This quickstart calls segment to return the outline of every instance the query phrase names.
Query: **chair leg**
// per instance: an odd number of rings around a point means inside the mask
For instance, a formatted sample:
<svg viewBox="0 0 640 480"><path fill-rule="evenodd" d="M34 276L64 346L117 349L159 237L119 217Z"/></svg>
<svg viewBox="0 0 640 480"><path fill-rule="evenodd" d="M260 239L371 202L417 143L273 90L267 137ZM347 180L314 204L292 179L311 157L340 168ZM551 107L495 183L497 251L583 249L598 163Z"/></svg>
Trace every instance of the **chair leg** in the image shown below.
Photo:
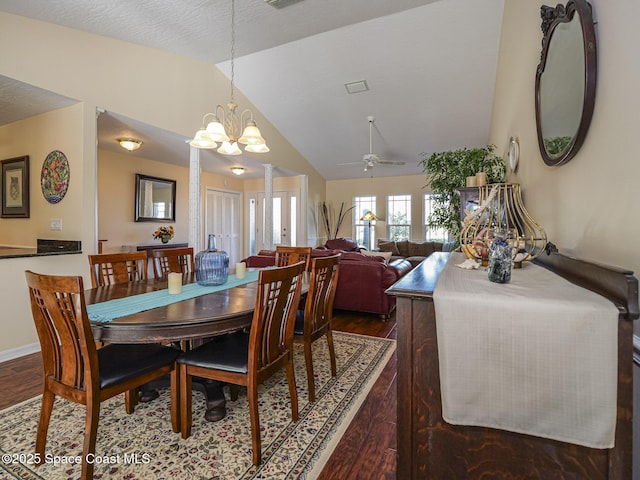
<svg viewBox="0 0 640 480"><path fill-rule="evenodd" d="M254 381L249 381L247 387L247 392L249 408L252 437L253 460L253 464L257 466L261 465L261 441L260 424L258 408L257 385Z"/></svg>
<svg viewBox="0 0 640 480"><path fill-rule="evenodd" d="M181 423L180 394L179 369L177 365L171 372L170 377L171 401L171 419L173 432L177 433L181 431Z"/></svg>
<svg viewBox="0 0 640 480"><path fill-rule="evenodd" d="M239 392L239 386L234 384L229 384L230 398L233 401L237 401Z"/></svg>
<svg viewBox="0 0 640 480"><path fill-rule="evenodd" d="M49 423L55 398L55 395L49 390L45 388L42 398L40 416L36 440L35 452L40 460L37 464L43 464Z"/></svg>
<svg viewBox="0 0 640 480"><path fill-rule="evenodd" d="M315 402L315 394L314 373L312 355L312 342L304 340L304 352L306 367L308 386L308 394L309 402Z"/></svg>
<svg viewBox="0 0 640 480"><path fill-rule="evenodd" d="M86 405L86 414L83 451L81 478L83 480L91 480L93 476L94 465L93 462L86 462L90 454L95 454L95 449L100 408L100 400L94 394Z"/></svg>
<svg viewBox="0 0 640 480"><path fill-rule="evenodd" d="M290 395L291 400L292 416L292 421L297 423L298 417L298 402L296 386L295 377L292 358L290 357L288 361L285 366Z"/></svg>
<svg viewBox="0 0 640 480"><path fill-rule="evenodd" d="M138 402L138 387L134 388L125 392L125 409L127 414L132 414Z"/></svg>
<svg viewBox="0 0 640 480"><path fill-rule="evenodd" d="M337 373L336 362L335 352L333 338L331 328L326 333L327 340L330 358L331 372L332 377L335 377Z"/></svg>
<svg viewBox="0 0 640 480"><path fill-rule="evenodd" d="M180 385L180 398L179 402L180 406L180 418L181 436L183 440L190 436L192 423L192 378L187 369L187 365L183 364L179 364L179 373L178 373Z"/></svg>

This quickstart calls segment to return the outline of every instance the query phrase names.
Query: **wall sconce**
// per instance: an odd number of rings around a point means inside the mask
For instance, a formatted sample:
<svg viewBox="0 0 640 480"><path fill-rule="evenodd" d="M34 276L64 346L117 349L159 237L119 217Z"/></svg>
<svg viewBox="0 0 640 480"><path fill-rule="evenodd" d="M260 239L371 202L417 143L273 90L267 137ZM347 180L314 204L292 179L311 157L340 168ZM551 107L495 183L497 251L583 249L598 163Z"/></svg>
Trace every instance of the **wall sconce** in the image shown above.
<svg viewBox="0 0 640 480"><path fill-rule="evenodd" d="M235 175L241 175L245 172L245 168L241 167L232 167L231 170Z"/></svg>
<svg viewBox="0 0 640 480"><path fill-rule="evenodd" d="M142 141L130 138L118 138L117 140L121 147L131 152L132 151L139 149L143 143Z"/></svg>

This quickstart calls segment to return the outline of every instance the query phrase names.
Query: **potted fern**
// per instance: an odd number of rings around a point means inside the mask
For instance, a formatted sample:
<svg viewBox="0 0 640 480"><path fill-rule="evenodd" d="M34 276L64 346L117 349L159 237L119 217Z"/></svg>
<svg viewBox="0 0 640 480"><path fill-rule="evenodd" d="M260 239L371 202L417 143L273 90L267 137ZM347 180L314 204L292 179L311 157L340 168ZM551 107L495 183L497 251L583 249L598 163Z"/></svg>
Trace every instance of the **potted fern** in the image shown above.
<svg viewBox="0 0 640 480"><path fill-rule="evenodd" d="M460 197L456 189L465 187L466 177L474 175L479 172L486 172L488 183L497 183L504 182L506 169L504 160L494 154L495 145L488 145L483 148L466 148L450 151L435 153L428 155L423 152L419 163L427 177L427 186L434 195L433 210L427 221L428 228L445 228L457 243L460 232Z"/></svg>

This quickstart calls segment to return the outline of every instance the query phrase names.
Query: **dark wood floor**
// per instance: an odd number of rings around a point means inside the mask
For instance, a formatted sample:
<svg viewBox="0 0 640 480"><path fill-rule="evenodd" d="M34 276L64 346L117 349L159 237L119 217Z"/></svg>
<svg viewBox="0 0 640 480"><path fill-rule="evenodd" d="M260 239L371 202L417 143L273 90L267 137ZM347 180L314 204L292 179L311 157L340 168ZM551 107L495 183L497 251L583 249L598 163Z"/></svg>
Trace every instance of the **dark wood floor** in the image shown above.
<svg viewBox="0 0 640 480"><path fill-rule="evenodd" d="M397 371L396 354L394 353L329 460L318 480L343 480L360 479L367 480L396 479L396 404L396 375ZM42 378L40 353L0 363L0 410L42 393ZM355 333L388 338L396 338L396 325L394 316L387 322L382 322L377 316L335 311L333 329Z"/></svg>

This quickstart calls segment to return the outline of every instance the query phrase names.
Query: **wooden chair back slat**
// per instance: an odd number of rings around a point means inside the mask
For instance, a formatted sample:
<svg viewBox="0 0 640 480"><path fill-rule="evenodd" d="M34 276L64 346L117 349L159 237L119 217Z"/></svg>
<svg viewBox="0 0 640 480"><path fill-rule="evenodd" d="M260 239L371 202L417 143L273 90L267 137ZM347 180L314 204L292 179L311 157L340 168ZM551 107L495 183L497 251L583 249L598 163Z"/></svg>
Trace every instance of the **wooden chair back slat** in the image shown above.
<svg viewBox="0 0 640 480"><path fill-rule="evenodd" d="M103 254L89 255L88 258L91 271L92 287L109 285L147 279L147 252L143 250L141 251L123 253Z"/></svg>
<svg viewBox="0 0 640 480"><path fill-rule="evenodd" d="M292 265L301 261L305 261L305 271L310 271L312 247L302 247L282 246L278 246L276 246L275 265L280 266Z"/></svg>
<svg viewBox="0 0 640 480"><path fill-rule="evenodd" d="M184 248L176 248L151 250L150 254L150 258L153 264L154 276L157 278L166 277L170 272L183 273L195 272L194 253L192 246Z"/></svg>

